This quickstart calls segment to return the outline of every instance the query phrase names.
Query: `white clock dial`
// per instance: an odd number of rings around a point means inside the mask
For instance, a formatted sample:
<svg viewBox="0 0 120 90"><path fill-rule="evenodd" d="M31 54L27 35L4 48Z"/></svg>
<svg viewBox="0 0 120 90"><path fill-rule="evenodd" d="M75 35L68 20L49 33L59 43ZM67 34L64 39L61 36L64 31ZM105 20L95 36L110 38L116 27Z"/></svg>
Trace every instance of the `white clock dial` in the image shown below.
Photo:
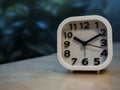
<svg viewBox="0 0 120 90"><path fill-rule="evenodd" d="M103 69L109 65L112 59L113 52L112 47L112 30L111 26L108 21L104 18L100 16L92 15L94 16L87 16L75 17L71 17L66 19L59 25L57 35L57 44L58 58L60 62L65 68L73 70L99 70Z"/></svg>
<svg viewBox="0 0 120 90"><path fill-rule="evenodd" d="M107 33L105 25L101 22L96 20L93 20L89 21L84 21L70 22L64 25L63 29L62 30L62 57L64 58L65 62L71 65L84 65L82 66L89 65L98 65L102 64L107 56Z"/></svg>

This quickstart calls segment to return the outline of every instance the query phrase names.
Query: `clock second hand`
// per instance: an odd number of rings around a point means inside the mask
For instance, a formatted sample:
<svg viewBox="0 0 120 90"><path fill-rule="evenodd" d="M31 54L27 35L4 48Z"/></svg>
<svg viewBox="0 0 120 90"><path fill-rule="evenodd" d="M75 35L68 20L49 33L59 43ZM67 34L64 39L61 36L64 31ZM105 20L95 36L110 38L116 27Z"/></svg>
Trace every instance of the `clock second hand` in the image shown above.
<svg viewBox="0 0 120 90"><path fill-rule="evenodd" d="M87 45L99 48L102 48L99 46L93 45L91 44L87 44Z"/></svg>
<svg viewBox="0 0 120 90"><path fill-rule="evenodd" d="M86 46L83 46L84 50L84 59L86 56Z"/></svg>

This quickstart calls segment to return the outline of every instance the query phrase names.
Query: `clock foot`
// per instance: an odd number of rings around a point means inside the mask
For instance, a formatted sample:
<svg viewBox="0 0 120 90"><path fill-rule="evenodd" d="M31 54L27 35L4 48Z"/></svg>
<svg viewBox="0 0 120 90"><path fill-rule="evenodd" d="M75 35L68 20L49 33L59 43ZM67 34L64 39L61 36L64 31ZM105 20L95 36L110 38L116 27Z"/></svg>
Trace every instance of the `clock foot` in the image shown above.
<svg viewBox="0 0 120 90"><path fill-rule="evenodd" d="M96 72L98 73L96 74L100 74L100 70Z"/></svg>
<svg viewBox="0 0 120 90"><path fill-rule="evenodd" d="M74 71L72 70L70 70L70 73L74 73Z"/></svg>

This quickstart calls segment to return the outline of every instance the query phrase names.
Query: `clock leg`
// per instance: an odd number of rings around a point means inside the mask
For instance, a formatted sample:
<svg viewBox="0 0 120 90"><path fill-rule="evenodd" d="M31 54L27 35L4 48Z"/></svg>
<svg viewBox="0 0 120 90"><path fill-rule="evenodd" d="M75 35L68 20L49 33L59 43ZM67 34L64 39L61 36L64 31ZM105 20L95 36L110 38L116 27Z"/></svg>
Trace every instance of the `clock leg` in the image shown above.
<svg viewBox="0 0 120 90"><path fill-rule="evenodd" d="M98 73L96 74L100 74L100 70L96 72Z"/></svg>
<svg viewBox="0 0 120 90"><path fill-rule="evenodd" d="M70 73L73 74L75 72L72 70L70 70Z"/></svg>

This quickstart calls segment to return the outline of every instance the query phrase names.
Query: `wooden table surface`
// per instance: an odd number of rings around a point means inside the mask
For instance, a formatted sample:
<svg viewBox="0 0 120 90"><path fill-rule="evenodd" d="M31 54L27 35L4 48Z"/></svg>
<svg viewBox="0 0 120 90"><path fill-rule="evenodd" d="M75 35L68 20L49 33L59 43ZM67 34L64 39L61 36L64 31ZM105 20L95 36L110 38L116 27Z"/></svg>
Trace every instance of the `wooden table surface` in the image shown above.
<svg viewBox="0 0 120 90"><path fill-rule="evenodd" d="M0 65L0 90L120 90L120 43L116 43L115 45L114 43L114 57L112 62L108 68L103 72L100 74L96 74L96 72L76 72L72 73L61 66L58 61L56 53L48 56L37 58L12 63Z"/></svg>

